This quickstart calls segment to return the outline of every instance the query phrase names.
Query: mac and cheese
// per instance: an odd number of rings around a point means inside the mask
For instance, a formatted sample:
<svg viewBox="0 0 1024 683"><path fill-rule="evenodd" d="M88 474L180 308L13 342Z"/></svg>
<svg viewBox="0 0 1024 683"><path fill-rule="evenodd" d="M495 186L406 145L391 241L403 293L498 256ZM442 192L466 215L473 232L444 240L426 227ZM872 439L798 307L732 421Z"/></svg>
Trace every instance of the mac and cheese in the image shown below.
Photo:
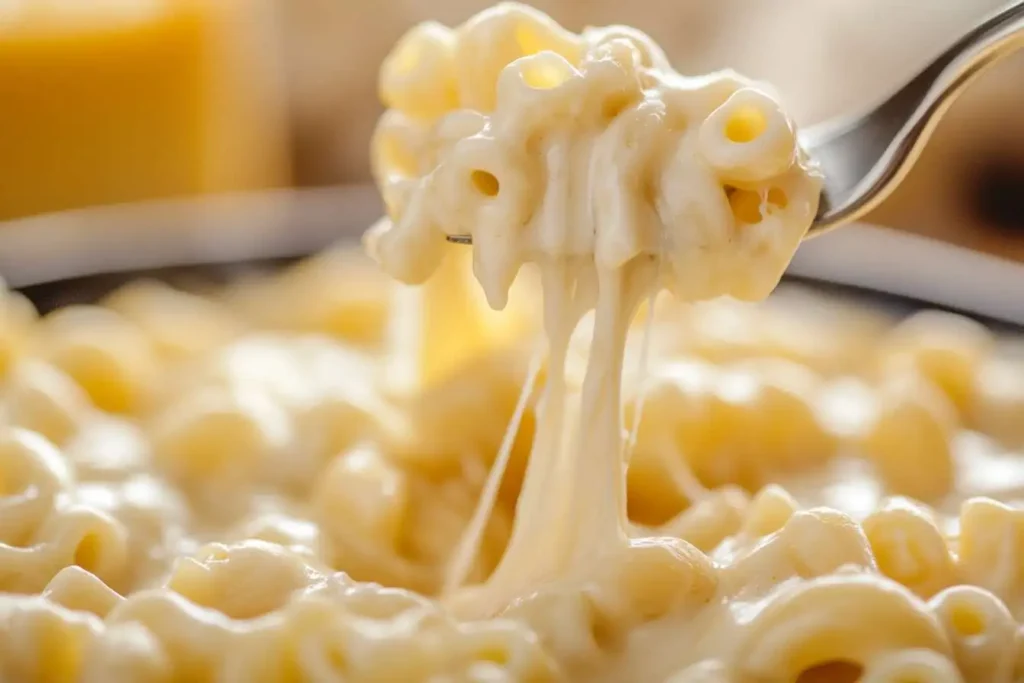
<svg viewBox="0 0 1024 683"><path fill-rule="evenodd" d="M814 215L820 181L770 91L730 72L692 79L677 75L647 36L621 26L570 33L527 7L505 3L452 30L432 23L411 30L382 67L383 115L371 151L388 212L366 239L385 271L419 287L392 282L345 250L331 250L276 275L255 277L202 296L153 282L133 283L100 302L39 316L21 295L0 287L0 681L89 683L419 681L426 683L584 681L599 683L1019 683L1024 680L1024 510L1024 472L1017 453L1024 364L982 327L950 314L923 313L891 328L883 316L799 296L746 305L771 293ZM470 234L474 247L447 245L444 234Z"/></svg>

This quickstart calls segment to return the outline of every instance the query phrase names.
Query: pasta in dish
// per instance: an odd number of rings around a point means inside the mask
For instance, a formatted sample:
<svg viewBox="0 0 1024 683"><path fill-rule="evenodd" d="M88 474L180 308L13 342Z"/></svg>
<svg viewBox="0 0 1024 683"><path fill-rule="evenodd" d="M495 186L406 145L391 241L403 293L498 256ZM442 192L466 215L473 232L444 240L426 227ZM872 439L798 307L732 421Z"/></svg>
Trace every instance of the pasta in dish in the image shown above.
<svg viewBox="0 0 1024 683"><path fill-rule="evenodd" d="M0 680L83 682L578 681L618 683L1017 683L1024 680L1024 511L1024 470L1014 449L1024 447L1024 361L983 326L950 313L923 312L895 325L883 315L788 289L757 305L773 290L814 215L821 178L797 145L792 124L766 88L728 72L692 80L675 74L649 38L620 26L571 34L530 8L505 3L452 30L432 23L411 30L382 67L381 91L387 107L371 149L388 212L365 240L381 270L347 249L331 250L274 275L251 276L216 292L191 293L153 282L132 283L92 306L70 306L42 316L19 293L0 288ZM474 247L448 245L445 234L471 234Z"/></svg>

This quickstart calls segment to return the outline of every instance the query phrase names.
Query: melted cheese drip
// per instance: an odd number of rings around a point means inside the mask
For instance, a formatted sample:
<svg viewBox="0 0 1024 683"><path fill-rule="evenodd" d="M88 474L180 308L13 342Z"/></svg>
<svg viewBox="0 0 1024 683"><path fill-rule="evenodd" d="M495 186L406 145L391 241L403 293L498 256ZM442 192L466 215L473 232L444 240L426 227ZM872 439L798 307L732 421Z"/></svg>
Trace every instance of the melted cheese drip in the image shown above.
<svg viewBox="0 0 1024 683"><path fill-rule="evenodd" d="M729 295L755 300L771 292L815 213L820 181L798 148L791 123L765 91L731 73L688 80L671 71L659 49L643 35L625 28L592 29L580 36L568 35L545 17L518 5L503 5L477 16L455 32L431 24L409 33L383 68L382 91L392 110L384 117L375 142L376 171L392 218L371 231L367 245L388 272L407 281L420 282L441 262L444 233L473 235L475 273L492 307L505 307L508 290L525 262L540 266L544 325L549 351L547 381L534 442L509 544L499 565L483 585L448 598L461 615L489 616L553 581L578 581L630 549L622 415L622 367L627 334L640 302L663 286L684 300ZM571 337L582 315L595 310L585 376L580 389L566 385L565 373ZM448 103L427 99L426 92L452 94Z"/></svg>

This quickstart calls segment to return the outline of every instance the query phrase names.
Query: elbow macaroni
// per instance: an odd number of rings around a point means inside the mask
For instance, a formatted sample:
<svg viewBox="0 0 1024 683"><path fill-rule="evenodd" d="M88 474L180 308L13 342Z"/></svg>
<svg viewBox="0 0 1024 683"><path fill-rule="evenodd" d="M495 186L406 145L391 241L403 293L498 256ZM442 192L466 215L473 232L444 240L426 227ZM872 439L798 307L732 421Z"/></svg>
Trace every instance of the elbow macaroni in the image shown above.
<svg viewBox="0 0 1024 683"><path fill-rule="evenodd" d="M629 29L590 30L579 36L568 34L542 15L519 5L504 5L485 12L454 31L432 24L410 31L382 68L381 92L389 109L373 141L375 172L392 219L370 232L370 247L388 271L407 282L422 282L445 254L442 233L473 235L476 272L491 305L501 309L521 264L538 256L594 255L599 265L618 266L640 253L665 254L665 281L685 298L700 299L726 293L745 298L762 298L773 288L816 208L819 182L796 145L792 125L772 99L735 74L722 74L702 79L685 79L672 72L659 49L645 36ZM692 261L697 251L708 257L700 263Z"/></svg>
<svg viewBox="0 0 1024 683"><path fill-rule="evenodd" d="M659 287L688 302L724 294L756 300L772 290L814 212L819 180L770 90L730 73L684 79L646 35L618 26L572 34L528 7L503 3L454 29L427 23L404 36L382 68L381 95L388 107L372 142L373 164L389 213L366 239L387 272L414 283L439 273L423 290L397 289L336 252L205 297L138 282L89 307L75 307L39 318L23 297L0 287L0 681L77 683L469 681L635 683L1018 683L1024 680L1024 512L995 498L1020 499L1019 466L961 425L987 426L1008 444L1017 387L989 332L957 318L925 315L881 335L770 306L653 301ZM523 264L539 265L543 308L512 305L503 317L484 317L467 287L469 258L491 305L500 307ZM453 585L451 564L484 490L496 489L469 558L468 586ZM537 378L526 378L534 349L524 333L543 326L550 344ZM535 380L545 389L529 397L518 433L504 434L523 385ZM627 338L637 306L647 299L647 341ZM488 473L506 437L510 454L505 478L491 483ZM472 234L473 253L445 245L444 233ZM397 328L414 341L392 346ZM394 368L420 381L395 382Z"/></svg>

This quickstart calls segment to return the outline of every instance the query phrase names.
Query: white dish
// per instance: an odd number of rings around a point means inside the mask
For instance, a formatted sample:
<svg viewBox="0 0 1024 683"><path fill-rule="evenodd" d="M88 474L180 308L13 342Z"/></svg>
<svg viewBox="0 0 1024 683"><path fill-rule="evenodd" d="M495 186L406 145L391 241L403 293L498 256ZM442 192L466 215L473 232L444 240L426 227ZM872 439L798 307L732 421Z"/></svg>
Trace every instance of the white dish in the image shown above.
<svg viewBox="0 0 1024 683"><path fill-rule="evenodd" d="M788 272L805 278L915 299L933 305L950 308L1024 326L1024 264L992 256L917 235L875 226L853 225L805 242L800 248Z"/></svg>
<svg viewBox="0 0 1024 683"><path fill-rule="evenodd" d="M303 255L342 240L354 240L382 211L377 191L370 184L331 188L275 191L198 200L164 201L66 212L0 224L0 274L15 288L99 274L132 272L169 267L236 263ZM798 277L916 300L1024 326L1024 265L919 236L874 226L855 224L803 243L788 273Z"/></svg>
<svg viewBox="0 0 1024 683"><path fill-rule="evenodd" d="M338 240L356 237L381 214L381 204L373 185L354 185L342 187L273 191L195 199L159 201L94 208L39 216L0 224L0 274L11 286L22 287L97 274L147 270L166 267L233 263L296 256L316 251Z"/></svg>

